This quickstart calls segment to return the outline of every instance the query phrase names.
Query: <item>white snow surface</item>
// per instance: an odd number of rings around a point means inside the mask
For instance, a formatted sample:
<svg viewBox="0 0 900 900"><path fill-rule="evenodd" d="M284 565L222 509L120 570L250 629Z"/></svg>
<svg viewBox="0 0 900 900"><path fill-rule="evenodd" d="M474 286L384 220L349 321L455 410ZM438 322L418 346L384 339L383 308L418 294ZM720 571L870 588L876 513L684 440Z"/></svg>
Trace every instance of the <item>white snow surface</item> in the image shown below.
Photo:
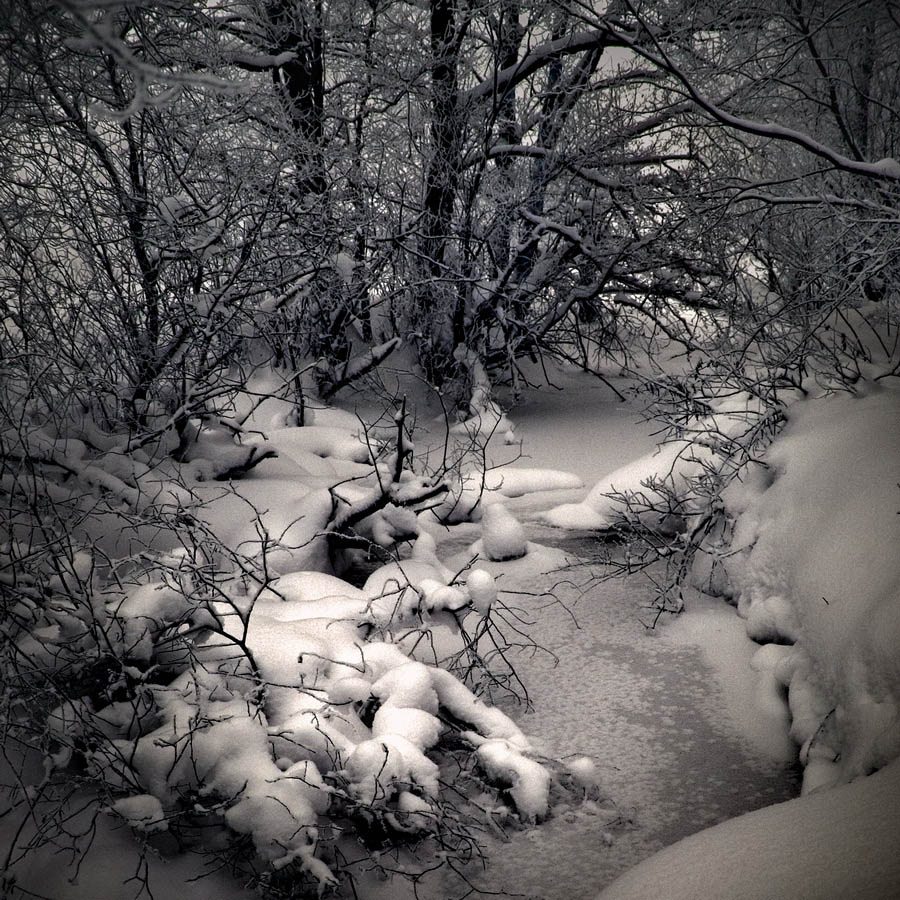
<svg viewBox="0 0 900 900"><path fill-rule="evenodd" d="M869 772L900 756L900 474L900 389L875 387L856 396L838 395L791 406L788 427L767 453L771 485L760 491L737 484L728 500L739 510L732 547L745 551L725 562L749 629L754 638L796 638L795 654L775 670L791 687L792 695L804 683L821 702L827 716L798 731L794 738L808 750L814 743L840 754L840 771L833 774L846 781Z"/></svg>
<svg viewBox="0 0 900 900"><path fill-rule="evenodd" d="M890 900L900 896L900 832L896 813L900 806L900 762L896 761L871 777L748 813L687 838L663 850L625 874L597 896L597 900L644 900L657 896L669 900L803 900Z"/></svg>
<svg viewBox="0 0 900 900"><path fill-rule="evenodd" d="M527 544L524 530L520 522L501 504L493 504L486 507L482 519L482 543L484 551L490 560L499 561L520 558L527 552Z"/></svg>
<svg viewBox="0 0 900 900"><path fill-rule="evenodd" d="M796 403L788 409L789 425L765 455L768 472L753 472L726 492L726 504L735 521L733 548L739 552L724 562L749 633L756 639L795 642L763 645L752 659L759 694L771 696L787 687L791 714L791 733L806 767L802 797L739 817L683 840L638 865L599 895L604 900L625 900L663 894L668 900L718 898L761 900L777 897L830 900L849 897L882 900L900 896L900 761L900 492L900 391L895 386L864 383L855 395L839 394Z"/></svg>

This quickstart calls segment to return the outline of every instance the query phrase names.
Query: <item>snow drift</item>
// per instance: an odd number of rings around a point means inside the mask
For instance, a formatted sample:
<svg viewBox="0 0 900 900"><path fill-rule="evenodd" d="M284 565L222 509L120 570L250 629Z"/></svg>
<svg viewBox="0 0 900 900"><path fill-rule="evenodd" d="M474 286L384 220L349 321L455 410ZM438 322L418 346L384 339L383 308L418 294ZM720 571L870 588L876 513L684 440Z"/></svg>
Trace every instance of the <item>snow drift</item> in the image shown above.
<svg viewBox="0 0 900 900"><path fill-rule="evenodd" d="M631 870L599 895L604 900L645 898L663 891L667 899L768 900L773 897L832 900L849 897L879 900L900 896L900 837L896 817L900 788L900 491L900 389L882 382L860 383L855 394L835 394L793 403L786 411L788 425L763 458L723 493L726 511L733 523L732 551L719 559L728 576L725 591L734 597L751 636L764 643L753 662L763 678L775 679L787 688L793 740L798 744L805 769L802 797L743 816L678 842Z"/></svg>

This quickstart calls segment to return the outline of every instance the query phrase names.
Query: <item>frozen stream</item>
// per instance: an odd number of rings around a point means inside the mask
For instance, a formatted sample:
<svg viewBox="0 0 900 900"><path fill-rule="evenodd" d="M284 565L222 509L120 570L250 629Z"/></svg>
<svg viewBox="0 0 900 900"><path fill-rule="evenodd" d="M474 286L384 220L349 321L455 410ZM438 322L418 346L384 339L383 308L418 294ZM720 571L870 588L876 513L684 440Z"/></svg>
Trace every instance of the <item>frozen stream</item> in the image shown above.
<svg viewBox="0 0 900 900"><path fill-rule="evenodd" d="M728 700L713 669L696 646L671 638L666 628L650 632L641 624L650 592L639 582L606 582L581 595L575 586L558 584L560 574L543 576L541 588L551 590L572 611L578 624L560 603L531 609L539 624L533 629L541 644L558 655L558 665L544 655L518 657L516 666L531 695L535 711L518 718L523 729L548 756L560 759L584 753L596 761L604 803L591 802L565 810L535 829L513 834L509 843L491 842L491 866L479 882L486 888L547 900L575 900L592 897L622 871L664 846L719 821L797 795L800 775L791 763L756 752L726 707ZM507 577L507 588L526 587ZM573 569L567 576L577 579L586 574Z"/></svg>
<svg viewBox="0 0 900 900"><path fill-rule="evenodd" d="M546 566L535 568L535 560L504 564L503 587L508 590L552 591L559 603L533 597L519 599L536 624L531 631L537 641L558 657L558 664L545 654L519 655L515 663L535 705L532 713L511 712L545 755L558 759L584 754L596 761L602 800L564 808L539 827L513 834L508 841L489 841L490 867L476 879L481 888L542 900L588 899L626 869L662 847L727 818L797 795L800 780L787 740L778 723L758 719L753 708L753 675L748 662L755 646L744 637L742 624L728 606L697 599L684 619L652 631L645 628L650 591L644 579L606 581L583 590L591 569L583 565L566 571L548 572L559 561L548 555ZM517 464L576 471L588 487L602 474L643 453L655 442L631 409L589 384L570 404L544 395L511 415L524 433L529 458ZM530 539L580 556L590 544L589 537L545 528L532 520L535 510L580 497L570 493L528 497L507 504L524 521ZM461 526L441 548L442 556L461 549L477 536L477 527ZM444 884L439 900L458 895Z"/></svg>

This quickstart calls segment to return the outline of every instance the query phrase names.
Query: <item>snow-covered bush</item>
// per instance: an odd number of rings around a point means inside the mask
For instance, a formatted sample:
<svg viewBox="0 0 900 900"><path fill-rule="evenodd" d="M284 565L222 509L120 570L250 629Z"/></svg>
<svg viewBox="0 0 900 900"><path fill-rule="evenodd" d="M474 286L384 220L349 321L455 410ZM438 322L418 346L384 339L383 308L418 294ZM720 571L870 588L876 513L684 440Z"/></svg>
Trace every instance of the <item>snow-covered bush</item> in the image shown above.
<svg viewBox="0 0 900 900"><path fill-rule="evenodd" d="M478 834L485 814L475 800L489 786L506 815L529 823L548 815L553 774L512 720L486 700L494 690L517 688L499 618L509 612L490 576L480 571L452 573L438 559L432 537L419 527L415 510L443 494L441 479L415 474L403 407L394 420L393 441L355 440L346 424L271 429L271 438L257 426L289 404L275 400L244 417L239 430L198 422L190 450L152 465L125 453L113 471L105 457L35 431L28 436L36 460L50 460L62 474L34 478L34 464L5 475L12 497L11 540L4 545L2 652L4 744L19 809L52 811L47 828L15 838L7 877L13 881L32 848L51 842L82 853L85 842L65 829L67 804L77 803L129 826L145 843L140 857L166 838L213 853L252 881L273 891L314 892L348 885L369 869L415 875L438 864L460 865L480 854ZM387 546L420 532L410 556L381 566L360 589L329 573L336 543L357 538ZM259 462L244 467L251 445Z"/></svg>

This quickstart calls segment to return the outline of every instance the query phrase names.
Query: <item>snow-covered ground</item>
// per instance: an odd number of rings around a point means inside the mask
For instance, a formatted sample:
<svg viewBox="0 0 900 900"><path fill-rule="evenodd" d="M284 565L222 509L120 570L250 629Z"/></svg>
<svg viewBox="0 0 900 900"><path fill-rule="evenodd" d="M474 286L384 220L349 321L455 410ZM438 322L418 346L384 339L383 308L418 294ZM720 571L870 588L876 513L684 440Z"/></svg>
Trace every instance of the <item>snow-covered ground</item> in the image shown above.
<svg viewBox="0 0 900 900"><path fill-rule="evenodd" d="M670 898L871 897L900 897L900 821L897 817L900 724L900 389L885 381L859 385L858 393L814 396L787 406L788 427L767 452L763 466L755 467L725 492L725 507L735 527L729 555L719 561L726 573L719 586L736 600L749 635L764 644L751 658L755 674L742 689L755 695L760 707L746 721L756 721L757 742L779 743L777 723L785 718L780 698L786 691L790 710L790 732L805 767L802 797L741 818L682 841L634 869L600 895L605 900L663 895ZM556 507L547 517L552 524L577 528L609 521L611 492L645 491L649 473L678 480L693 473L694 461L663 450L605 476L583 501ZM705 658L732 671L739 654L729 660L718 651L708 615L695 624L686 616L671 632L705 634ZM741 696L732 674L721 680L727 696Z"/></svg>
<svg viewBox="0 0 900 900"><path fill-rule="evenodd" d="M156 730L126 738L107 725L147 792L112 804L95 833L84 823L101 866L47 880L48 848L16 864L18 883L60 900L125 900L141 888L123 870L128 825L146 834L165 827L165 804L186 783L241 798L225 812L231 828L250 835L261 858L278 867L294 859L325 886L332 875L316 855L315 820L328 803L321 775L341 753L346 790L359 802L383 805L402 827L427 831L436 809L437 771L427 755L441 732L438 710L461 722L484 771L509 787L511 802L524 822L551 814L542 824L484 840L493 862L478 884L548 900L589 898L648 855L603 897L889 897L900 892L896 829L897 765L831 790L826 783L856 778L896 758L900 749L900 558L899 391L878 385L860 397L835 396L796 404L767 462L725 494L738 552L722 560L734 606L693 593L682 616L653 631L642 624L651 592L635 580L599 583L541 538L607 522L609 491L636 489L655 465L676 476L694 461L656 451L650 426L599 382L563 373L563 393L529 393L486 456L491 466L522 453L508 468L489 469L485 490L463 470L451 502L463 521L450 528L403 511L378 513L368 527L378 540L418 529L410 559L376 571L360 589L329 576L322 529L333 509L327 488L340 479L347 508L366 499L369 448L356 437L360 421L347 411L316 411L311 428L282 427L282 412L263 407L249 421L278 453L231 489L209 479L227 454L244 455L231 441L189 462L211 526L245 553L277 534L267 559L281 575L249 607L237 593L214 612L230 650L208 640L196 649L210 668L229 666L236 640L248 649L271 686L261 707L232 677L189 674L154 692ZM499 602L518 609L544 654L526 648L514 659L536 711L486 706L433 664L467 615L470 625L491 615ZM151 653L159 627L184 615L178 593L149 584L118 603L123 640L136 660ZM164 864L150 851L146 864L158 893L203 868L186 857ZM185 896L244 898L241 887L218 875L184 891ZM0 819L3 847L32 828L24 803ZM194 713L211 721L193 732L191 766L159 749L178 746ZM61 740L74 738L85 711L58 709L51 724ZM796 792L796 744L806 765L806 796L771 806ZM560 760L576 793L558 793L550 760ZM422 893L443 900L459 887L433 880L422 883ZM374 720L364 725L354 709L376 699ZM423 645L417 616L431 624L435 640ZM382 884L379 897L405 896L396 882ZM479 562L452 585L447 584L477 553ZM698 831L656 857L653 852Z"/></svg>
<svg viewBox="0 0 900 900"><path fill-rule="evenodd" d="M718 897L739 900L828 900L842 898L858 900L892 900L900 895L900 837L898 833L898 810L900 806L900 764L896 760L878 772L864 779L752 812L692 836L664 850L633 869L600 894L599 900L645 900L656 895L671 900L711 900Z"/></svg>

